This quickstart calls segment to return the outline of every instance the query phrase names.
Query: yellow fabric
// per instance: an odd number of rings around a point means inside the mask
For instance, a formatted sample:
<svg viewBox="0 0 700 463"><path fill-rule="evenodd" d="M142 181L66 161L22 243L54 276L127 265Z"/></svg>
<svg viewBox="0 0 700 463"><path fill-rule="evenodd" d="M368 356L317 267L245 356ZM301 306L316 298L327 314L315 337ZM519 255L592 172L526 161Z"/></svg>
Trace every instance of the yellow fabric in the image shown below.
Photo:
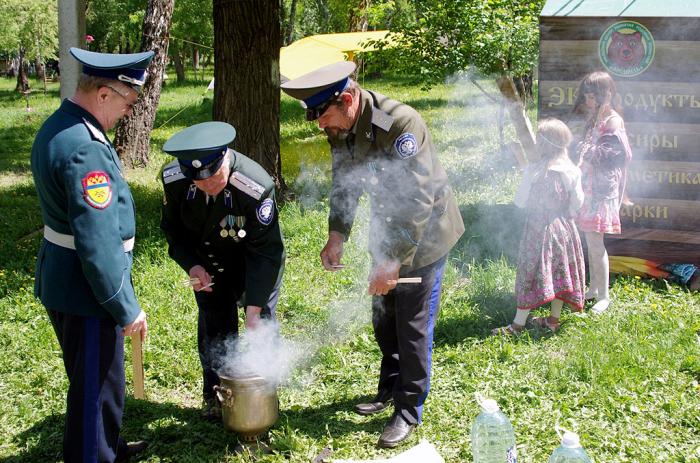
<svg viewBox="0 0 700 463"><path fill-rule="evenodd" d="M294 42L286 47L282 47L280 53L280 73L285 79L291 80L328 64L341 61L352 59L355 53L373 51L375 47L365 45L366 41L384 39L390 31L359 32L317 35L303 38Z"/></svg>
<svg viewBox="0 0 700 463"><path fill-rule="evenodd" d="M667 277L670 273L658 268L658 263L639 258L626 256L610 256L609 259L611 273L619 273L635 275L643 277L662 278Z"/></svg>

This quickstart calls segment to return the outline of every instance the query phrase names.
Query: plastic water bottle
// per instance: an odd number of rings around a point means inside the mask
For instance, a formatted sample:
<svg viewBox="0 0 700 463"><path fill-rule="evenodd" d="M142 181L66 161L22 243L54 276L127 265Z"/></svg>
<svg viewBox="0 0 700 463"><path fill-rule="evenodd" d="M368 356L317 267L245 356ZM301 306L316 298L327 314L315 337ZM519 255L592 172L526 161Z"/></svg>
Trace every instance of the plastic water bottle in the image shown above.
<svg viewBox="0 0 700 463"><path fill-rule="evenodd" d="M565 431L562 437L560 447L554 450L547 463L591 463L590 458L580 444L579 436L573 432Z"/></svg>
<svg viewBox="0 0 700 463"><path fill-rule="evenodd" d="M509 420L501 411L496 401L491 399L480 401L481 410L472 427L471 435L474 463L516 463L517 461L514 430Z"/></svg>

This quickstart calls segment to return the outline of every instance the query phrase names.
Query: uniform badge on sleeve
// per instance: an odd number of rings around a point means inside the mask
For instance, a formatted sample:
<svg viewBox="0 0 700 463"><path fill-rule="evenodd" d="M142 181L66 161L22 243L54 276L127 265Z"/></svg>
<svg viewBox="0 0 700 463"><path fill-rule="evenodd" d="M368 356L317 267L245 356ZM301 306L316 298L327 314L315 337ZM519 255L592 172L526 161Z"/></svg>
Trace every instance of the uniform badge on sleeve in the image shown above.
<svg viewBox="0 0 700 463"><path fill-rule="evenodd" d="M257 217L260 223L266 226L270 224L273 218L274 214L274 203L272 199L268 198L261 203L257 209Z"/></svg>
<svg viewBox="0 0 700 463"><path fill-rule="evenodd" d="M112 199L112 190L109 175L102 171L92 171L83 177L82 182L84 198L87 203L94 208L101 209L108 207Z"/></svg>
<svg viewBox="0 0 700 463"><path fill-rule="evenodd" d="M398 155L403 159L405 159L415 155L418 149L418 145L415 136L411 133L404 133L397 138L394 144L394 147Z"/></svg>

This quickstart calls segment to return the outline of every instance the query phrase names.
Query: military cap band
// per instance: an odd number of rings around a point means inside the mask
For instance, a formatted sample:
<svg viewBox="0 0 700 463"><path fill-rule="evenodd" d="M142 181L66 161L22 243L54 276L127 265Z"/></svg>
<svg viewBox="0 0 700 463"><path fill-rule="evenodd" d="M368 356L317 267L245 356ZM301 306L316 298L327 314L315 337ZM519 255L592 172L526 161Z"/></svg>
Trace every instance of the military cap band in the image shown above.
<svg viewBox="0 0 700 463"><path fill-rule="evenodd" d="M82 72L87 75L112 79L119 80L136 87L141 87L145 82L146 70L154 55L154 51L130 54L113 54L92 52L73 47L69 51L72 56L82 64Z"/></svg>
<svg viewBox="0 0 700 463"><path fill-rule="evenodd" d="M347 76L346 78L312 96L307 99L303 100L307 109L313 109L327 102L331 99L338 96L343 91L346 89L350 80Z"/></svg>
<svg viewBox="0 0 700 463"><path fill-rule="evenodd" d="M163 147L163 151L177 158L181 167L181 171L186 177L198 180L206 179L215 174L220 167L228 150L228 146L235 138L236 132L234 127L227 123L214 121L197 124L189 127L177 133L167 140Z"/></svg>

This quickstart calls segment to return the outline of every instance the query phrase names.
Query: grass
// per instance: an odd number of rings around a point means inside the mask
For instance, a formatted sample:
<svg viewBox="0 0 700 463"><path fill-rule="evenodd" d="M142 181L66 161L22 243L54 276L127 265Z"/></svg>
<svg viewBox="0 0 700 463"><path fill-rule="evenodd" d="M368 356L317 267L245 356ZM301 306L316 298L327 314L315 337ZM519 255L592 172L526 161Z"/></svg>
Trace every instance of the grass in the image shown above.
<svg viewBox="0 0 700 463"><path fill-rule="evenodd" d="M510 204L517 180L513 160L498 151L495 108L470 84L441 85L426 93L397 76L364 83L367 87L414 105L426 118L457 195L468 230L451 254L444 284L441 314L436 328L431 391L424 413L425 421L409 444L428 438L448 462L471 461L470 426L479 409L474 398L477 393L496 398L515 426L520 462L543 462L557 445L556 425L579 432L584 446L596 462L700 462L700 340L700 298L679 286L624 276L612 282L613 307L600 317L564 313L561 332L555 336L533 331L517 339L490 338L489 329L507 322L514 313L513 279L520 215ZM327 445L337 458L371 458L395 454L374 447L388 414L367 418L352 414L352 404L374 393L380 355L369 326L369 299L364 295L366 268L366 203L362 209L346 255L347 269L334 275L321 271L317 255L325 240L329 164L325 142L313 125L305 122L297 103L284 96L282 103L283 172L297 199L285 203L279 211L289 257L278 313L285 337L310 344L309 357L280 391L281 417L269 436L276 454L258 457L263 462L309 462ZM148 168L127 172L137 206L138 226L134 278L139 299L149 316L151 335L145 351L147 401L127 398L123 434L128 439L144 438L151 442L145 462L252 462L252 455L234 456L235 437L218 425L202 422L198 416L201 377L196 350L196 313L192 294L180 286L181 270L166 256L166 245L157 225L162 193L156 175L167 158L159 148L177 130L211 117L211 93L203 97L204 83L190 83L165 86L152 139L152 161ZM39 92L30 96L31 113L25 110L25 101L12 92L13 82L2 79L0 89L0 199L0 350L0 462L46 462L59 460L66 382L57 342L41 304L32 296L33 272L41 220L29 170L29 150L37 127L58 105L57 88L51 84L47 97ZM130 365L127 359L127 382L130 393Z"/></svg>

